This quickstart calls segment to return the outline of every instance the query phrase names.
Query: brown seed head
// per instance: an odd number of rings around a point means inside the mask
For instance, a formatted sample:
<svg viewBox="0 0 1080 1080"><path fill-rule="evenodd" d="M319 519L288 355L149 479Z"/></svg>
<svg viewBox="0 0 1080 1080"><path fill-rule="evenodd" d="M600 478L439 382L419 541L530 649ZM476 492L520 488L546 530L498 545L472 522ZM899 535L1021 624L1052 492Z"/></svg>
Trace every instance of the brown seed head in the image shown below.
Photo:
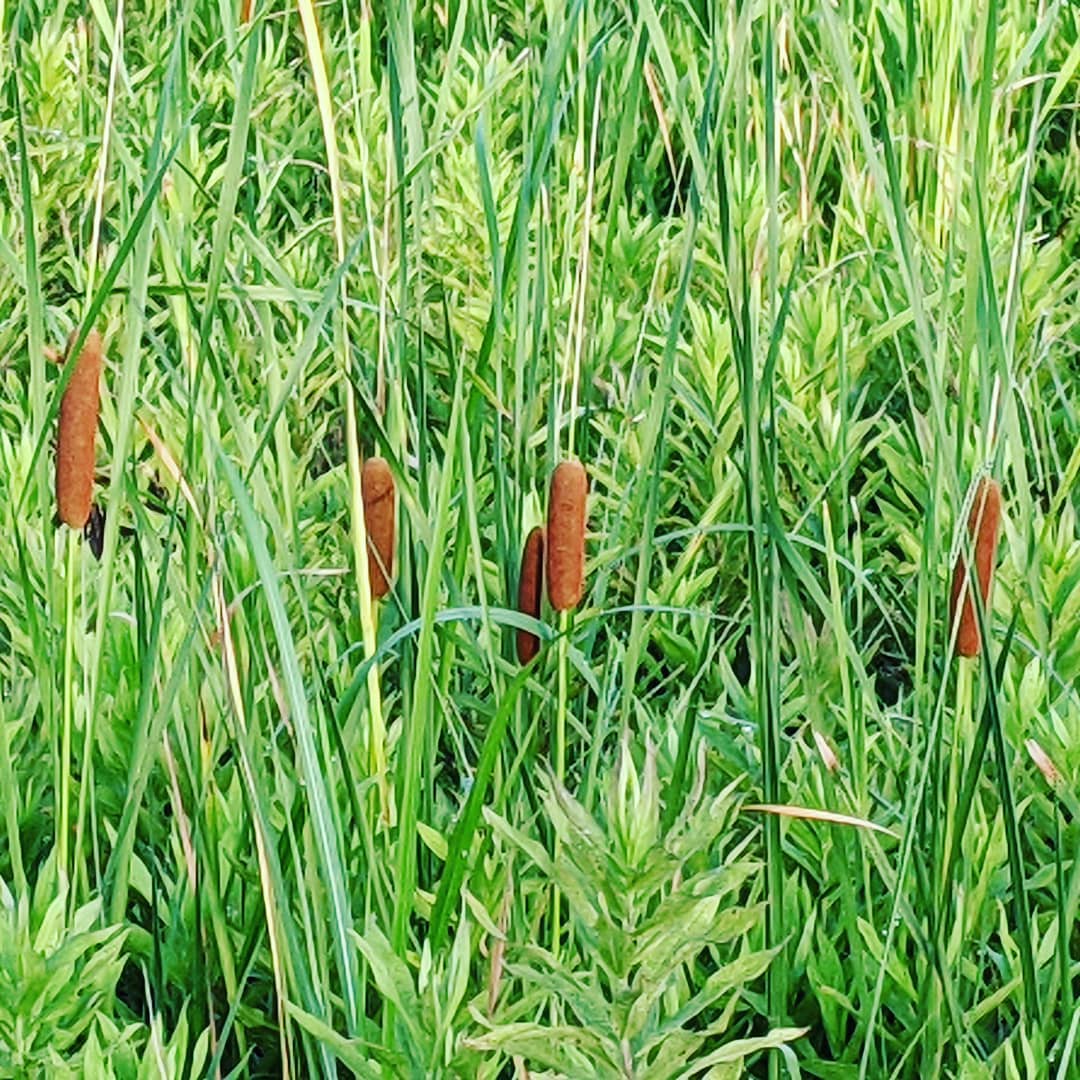
<svg viewBox="0 0 1080 1080"><path fill-rule="evenodd" d="M549 497L547 525L546 550L548 596L553 608L558 611L570 610L577 606L584 592L584 583L587 476L583 464L575 459L559 463L552 476Z"/></svg>
<svg viewBox="0 0 1080 1080"><path fill-rule="evenodd" d="M365 461L362 468L361 487L368 546L368 570L372 599L379 599L388 592L393 574L396 528L396 505L394 480L388 463L382 457L372 457Z"/></svg>
<svg viewBox="0 0 1080 1080"><path fill-rule="evenodd" d="M518 610L537 619L540 619L543 581L544 547L544 528L536 525L530 532L523 547L518 588ZM540 640L538 636L524 629L518 629L516 635L517 656L521 664L526 664L534 658L539 650Z"/></svg>
<svg viewBox="0 0 1080 1080"><path fill-rule="evenodd" d="M90 515L94 477L95 441L98 423L102 344L100 335L96 329L90 331L75 365L61 401L59 416L56 462L56 492L58 512L61 521L74 529L83 529Z"/></svg>
<svg viewBox="0 0 1080 1080"><path fill-rule="evenodd" d="M985 476L978 483L968 521L968 532L974 551L974 580L978 585L984 608L988 611L994 571L1001 515L1001 489L996 480ZM950 628L956 624L958 606L960 610L956 641L956 651L961 656L970 658L978 655L981 643L977 616L972 589L974 584L968 581L967 564L962 551L957 559L953 576L950 609Z"/></svg>

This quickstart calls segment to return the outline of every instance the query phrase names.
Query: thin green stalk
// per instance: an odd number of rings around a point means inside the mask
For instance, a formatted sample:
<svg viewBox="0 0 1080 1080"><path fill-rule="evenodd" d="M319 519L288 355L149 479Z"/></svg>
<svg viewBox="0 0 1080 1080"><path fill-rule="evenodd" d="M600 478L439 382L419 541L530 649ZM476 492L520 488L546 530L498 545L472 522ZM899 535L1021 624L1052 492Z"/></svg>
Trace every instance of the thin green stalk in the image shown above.
<svg viewBox="0 0 1080 1080"><path fill-rule="evenodd" d="M290 713L290 723L296 739L319 871L325 886L331 935L335 951L348 1032L352 1035L359 1022L359 992L356 981L356 959L348 932L352 923L342 859L340 824L337 817L333 790L319 757L294 638L279 587L279 578L266 545L265 528L256 516L249 496L235 467L219 449L219 463L237 504L248 547L257 569L280 657L283 686Z"/></svg>
<svg viewBox="0 0 1080 1080"><path fill-rule="evenodd" d="M531 667L520 671L508 685L486 735L478 760L472 786L456 827L450 838L444 872L432 915L430 937L433 951L437 952L445 941L450 919L458 904L461 884L465 874L470 851L478 826L487 791L505 739L508 722L517 705L527 681L535 673Z"/></svg>
<svg viewBox="0 0 1080 1080"><path fill-rule="evenodd" d="M336 334L344 373L344 408L346 424L346 448L353 561L366 657L374 654L377 640L375 611L368 578L367 543L361 487L361 450L358 432L355 392L352 385L348 325L345 315L348 305L347 281L341 280L341 307L338 313ZM316 92L316 97L323 135L331 191L335 243L339 263L345 263L347 252L340 160L331 89L313 4L308 0L299 0L300 15ZM369 722L368 751L369 767L378 782L382 820L388 824L392 813L386 769L386 734L382 708L381 685L377 668L369 668L368 689Z"/></svg>
<svg viewBox="0 0 1080 1080"><path fill-rule="evenodd" d="M12 759L9 723L6 715L2 698L0 698L0 790L7 793L3 807L3 823L5 828L7 847L11 857L12 869L16 893L23 894L27 892L28 884L23 861L22 846L19 828L19 786L16 781L16 775Z"/></svg>
<svg viewBox="0 0 1080 1080"><path fill-rule="evenodd" d="M71 884L73 880L69 854L71 785L71 756L73 717L76 692L76 678L74 652L74 642L76 630L76 584L80 535L74 530L66 529L64 652L64 667L62 717L62 741L60 753L60 768L58 830L57 836L58 860L62 880ZM71 903L75 903L76 891L73 887L70 891Z"/></svg>
<svg viewBox="0 0 1080 1080"><path fill-rule="evenodd" d="M391 938L392 947L399 957L405 957L409 927L414 909L417 872L416 828L419 815L420 771L426 750L432 716L436 615L451 520L451 504L456 486L457 429L462 420L464 397L462 381L464 364L459 364L456 375L452 409L446 439L446 444L421 600L422 626L418 640L413 708L405 733L403 750L398 761L399 781L398 828L395 864L396 898Z"/></svg>
<svg viewBox="0 0 1080 1080"><path fill-rule="evenodd" d="M993 745L1000 801L1004 819L1017 942L1020 956L1026 1019L1032 1039L1039 1039L1040 997L1036 971L1031 919L1023 859L1022 841L1013 791L1010 761L999 700L1000 677L990 657L989 621L984 612L980 594L976 591L976 608L983 647L982 652L982 665L987 685L986 721L989 725Z"/></svg>
<svg viewBox="0 0 1080 1080"><path fill-rule="evenodd" d="M560 784L565 784L566 740L566 722L568 703L569 632L572 613L563 610L560 614L559 627L560 632L557 648L557 690L554 757L556 778ZM552 954L558 958L561 948L561 897L558 885L553 883L552 890ZM557 863L559 856L560 839L556 831L553 840L553 858Z"/></svg>

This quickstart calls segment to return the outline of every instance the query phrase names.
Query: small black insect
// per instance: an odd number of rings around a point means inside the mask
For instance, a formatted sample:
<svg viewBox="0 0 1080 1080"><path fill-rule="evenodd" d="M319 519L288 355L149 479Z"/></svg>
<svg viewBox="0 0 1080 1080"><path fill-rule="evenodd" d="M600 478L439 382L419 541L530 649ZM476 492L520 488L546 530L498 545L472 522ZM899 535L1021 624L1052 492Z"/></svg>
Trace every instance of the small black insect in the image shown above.
<svg viewBox="0 0 1080 1080"><path fill-rule="evenodd" d="M105 513L99 504L95 503L91 506L90 514L84 526L83 534L96 560L100 561L103 552L105 524Z"/></svg>
<svg viewBox="0 0 1080 1080"><path fill-rule="evenodd" d="M90 515L83 529L83 536L96 560L100 561L103 553L106 516L104 508L100 504L93 503L91 509ZM122 539L129 539L135 535L135 529L127 526L120 526L119 535Z"/></svg>
<svg viewBox="0 0 1080 1080"><path fill-rule="evenodd" d="M83 528L83 536L96 560L100 561L103 555L106 518L104 506L95 502L91 506L90 514ZM169 512L167 491L154 479L150 479L144 502L146 508L156 513L163 514ZM132 539L136 534L135 527L121 525L118 534L122 540ZM95 476L95 485L103 488L108 486L109 480L107 473L101 472ZM53 528L58 528L61 522L58 514L53 514Z"/></svg>

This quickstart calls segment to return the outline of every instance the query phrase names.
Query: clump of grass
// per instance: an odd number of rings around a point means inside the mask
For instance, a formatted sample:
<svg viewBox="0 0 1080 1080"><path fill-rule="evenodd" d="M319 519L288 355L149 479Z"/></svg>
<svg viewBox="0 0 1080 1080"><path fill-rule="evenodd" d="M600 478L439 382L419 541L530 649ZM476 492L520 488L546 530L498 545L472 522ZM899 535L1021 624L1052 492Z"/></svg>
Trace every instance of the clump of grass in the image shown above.
<svg viewBox="0 0 1080 1080"><path fill-rule="evenodd" d="M975 576L984 609L988 609L989 598L991 593L1001 517L1001 491L998 481L984 476L977 485L968 522L968 533L974 548ZM981 643L980 632L966 560L962 551L958 556L954 569L950 608L950 627L956 626L959 611L959 625L956 632L956 652L961 656L970 658L978 655Z"/></svg>
<svg viewBox="0 0 1080 1080"><path fill-rule="evenodd" d="M368 546L367 550L369 579L372 597L377 600L388 594L393 575L396 528L396 504L394 479L387 461L380 457L371 457L364 462L361 481L363 507Z"/></svg>
<svg viewBox="0 0 1080 1080"><path fill-rule="evenodd" d="M1070 1075L1080 1030L1076 998L1075 716L1078 418L1071 374L1077 324L1076 29L1065 4L906 5L907 23L861 34L870 5L750 8L668 5L457 4L449 23L424 5L389 5L386 17L299 0L296 20L274 19L268 4L191 0L181 34L170 5L148 5L138 20L59 18L43 4L20 4L0 156L0 356L5 358L0 446L10 496L0 552L0 924L6 882L62 932L102 893L92 934L129 932L118 1012L102 994L55 1014L45 1058L15 1072L77 1071L108 1072L85 1040L118 1051L149 1000L191 1040L152 1039L162 1074L500 1076L515 1071L666 1077L737 1070L748 1041L797 1021L811 1030L782 1052L802 1075ZM942 515L958 455L991 449L1010 469L1016 644L982 672L969 661L944 680L924 620L948 604ZM111 341L106 388L118 398L108 451L116 510L103 567L89 567L100 522L41 536L56 510L46 338L73 310L101 329L103 305L124 311L124 358ZM539 653L522 668L490 601L539 518L517 526L538 461L548 482L563 457L587 462L590 558L577 609L514 620L540 637ZM404 560L366 535L357 418L386 436L366 450L412 463ZM745 827L742 797L879 821L904 838L801 817ZM1028 734L1056 756L1058 787L1014 760ZM179 496L169 514L148 513L137 493L159 469ZM975 481L957 520L976 615L975 543L966 534ZM172 435L135 449L133 424ZM213 620L222 639L210 658L200 632ZM124 108L132 71L147 108ZM764 1050L740 1067L765 1075Z"/></svg>
<svg viewBox="0 0 1080 1080"><path fill-rule="evenodd" d="M580 603L584 590L586 503L588 480L584 467L578 459L560 462L553 473L550 488L547 524L546 553L547 585L549 599L553 608L559 612L572 610Z"/></svg>
<svg viewBox="0 0 1080 1080"><path fill-rule="evenodd" d="M100 379L103 357L102 338L96 329L90 331L76 362L61 402L59 417L56 463L56 496L59 519L73 529L82 530L90 517L95 466L95 446L100 400ZM68 348L74 341L74 334Z"/></svg>
<svg viewBox="0 0 1080 1080"><path fill-rule="evenodd" d="M539 619L541 612L545 542L543 526L536 526L529 533L523 549L518 586L518 611ZM539 636L527 630L518 628L516 638L517 656L521 664L527 664L538 654L540 643Z"/></svg>

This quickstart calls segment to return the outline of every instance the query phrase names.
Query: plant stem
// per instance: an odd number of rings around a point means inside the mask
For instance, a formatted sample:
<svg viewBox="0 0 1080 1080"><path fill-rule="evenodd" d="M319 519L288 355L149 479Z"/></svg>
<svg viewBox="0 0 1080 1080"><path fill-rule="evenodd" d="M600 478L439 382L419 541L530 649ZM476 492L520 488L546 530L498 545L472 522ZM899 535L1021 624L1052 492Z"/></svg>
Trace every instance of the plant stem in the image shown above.
<svg viewBox="0 0 1080 1080"><path fill-rule="evenodd" d="M72 881L69 857L71 765L71 747L75 690L74 653L76 577L79 535L75 530L67 529L66 534L66 554L65 583L66 591L65 614L64 665L62 719L62 742L60 756L59 818L57 841L59 868L62 880ZM70 900L74 906L74 889Z"/></svg>

